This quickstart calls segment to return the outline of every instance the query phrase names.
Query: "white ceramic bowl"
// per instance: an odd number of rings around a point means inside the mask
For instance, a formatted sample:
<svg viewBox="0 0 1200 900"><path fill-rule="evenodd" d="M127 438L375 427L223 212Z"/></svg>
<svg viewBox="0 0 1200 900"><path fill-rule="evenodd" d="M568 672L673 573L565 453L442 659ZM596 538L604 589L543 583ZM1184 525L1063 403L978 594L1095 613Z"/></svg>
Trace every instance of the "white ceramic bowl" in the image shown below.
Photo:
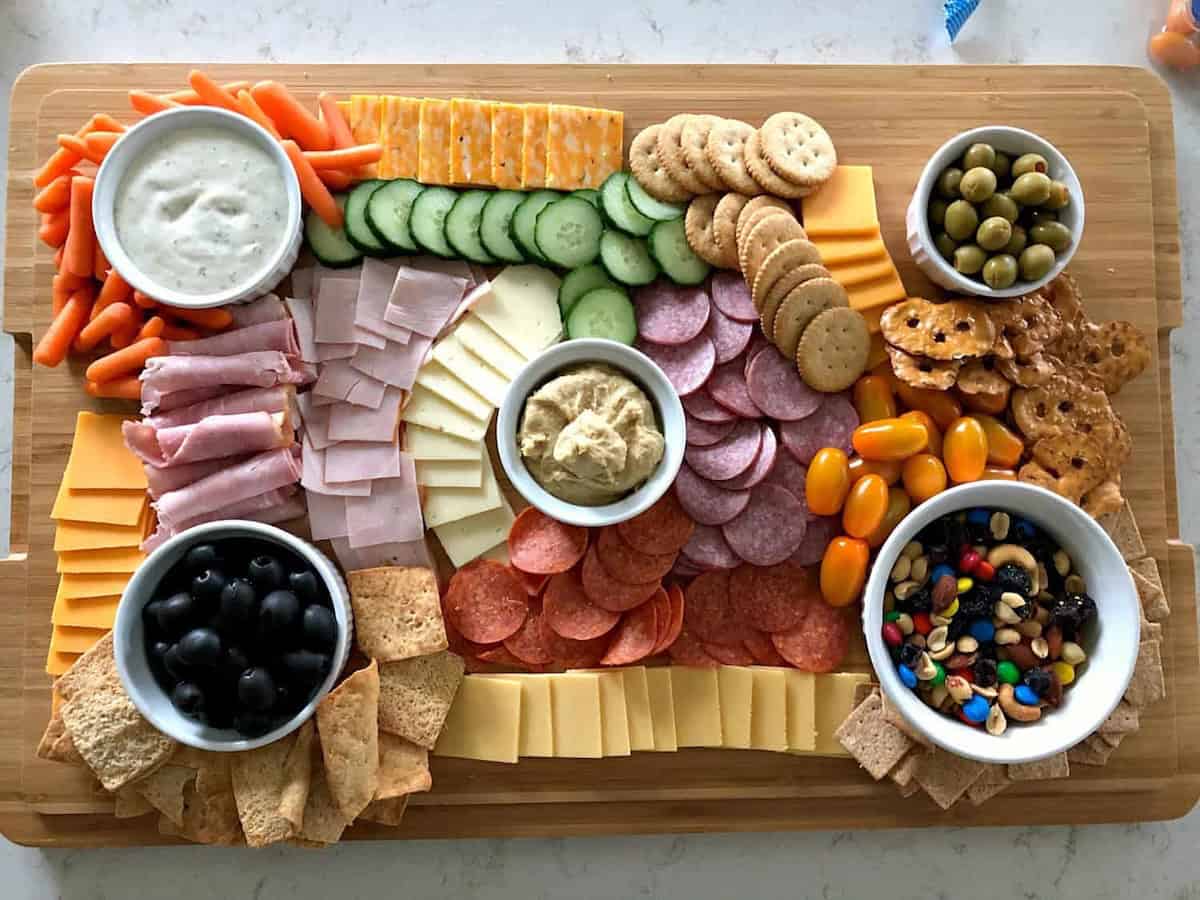
<svg viewBox="0 0 1200 900"><path fill-rule="evenodd" d="M167 304L187 308L208 308L252 299L270 291L287 275L295 264L300 250L302 204L297 178L281 144L261 126L247 118L219 108L198 106L173 109L152 115L128 130L107 154L96 176L92 207L96 236L110 264L136 289ZM160 283L136 266L122 247L114 222L115 198L128 170L147 147L171 131L199 127L219 127L239 133L265 149L277 163L287 195L287 216L278 248L245 283L205 294L182 292Z"/></svg>
<svg viewBox="0 0 1200 900"><path fill-rule="evenodd" d="M497 444L502 464L511 483L529 503L557 520L582 526L597 527L625 521L648 509L671 487L682 463L686 444L686 429L683 409L678 395L659 366L638 350L613 341L598 339L575 339L559 344L543 353L525 366L509 386L497 420ZM563 370L591 363L605 364L624 373L644 390L654 407L665 442L664 456L651 476L629 495L614 503L598 506L582 506L560 500L541 487L528 471L519 451L517 437L527 397Z"/></svg>
<svg viewBox="0 0 1200 900"><path fill-rule="evenodd" d="M863 627L871 661L888 699L918 731L934 743L960 756L991 763L1019 763L1045 758L1072 747L1096 730L1115 708L1127 688L1138 653L1140 630L1140 602L1121 554L1102 528L1077 506L1042 488L1017 482L983 481L957 486L921 504L905 518L880 549L864 594ZM1065 690L1061 707L1048 710L1038 722L1027 724L1010 723L1004 735L994 736L935 711L902 683L881 636L883 620L882 601L893 565L901 550L924 527L944 514L977 507L1005 510L1044 528L1070 556L1075 570L1081 574L1097 606L1097 617L1086 627L1082 643L1088 657L1075 682Z"/></svg>
<svg viewBox="0 0 1200 900"><path fill-rule="evenodd" d="M330 692L349 656L353 624L348 589L336 566L310 543L273 526L244 520L223 520L196 526L168 540L148 556L128 582L119 604L113 630L115 660L123 686L140 713L159 730L182 743L199 749L231 752L262 747L294 731L312 716L320 699ZM330 596L339 631L330 670L312 699L286 723L259 737L246 739L231 729L217 729L199 723L180 714L150 670L144 638L142 610L156 595L157 587L168 571L196 544L239 538L255 539L279 545L311 564Z"/></svg>
<svg viewBox="0 0 1200 900"><path fill-rule="evenodd" d="M966 131L950 139L935 152L920 175L906 215L907 240L913 260L934 283L955 292L989 298L1011 298L1029 293L1050 282L1064 270L1077 249L1084 230L1085 210L1083 191L1077 175L1066 158L1056 147L1032 132L1007 126L986 126ZM1058 211L1059 221L1071 230L1073 239L1068 249L1057 255L1055 264L1045 277L1036 281L1017 280L1010 288L995 290L980 281L957 272L936 247L927 214L930 197L940 173L959 159L968 147L977 142L988 143L1015 159L1024 153L1037 152L1047 160L1050 177L1067 185L1071 200L1068 206Z"/></svg>

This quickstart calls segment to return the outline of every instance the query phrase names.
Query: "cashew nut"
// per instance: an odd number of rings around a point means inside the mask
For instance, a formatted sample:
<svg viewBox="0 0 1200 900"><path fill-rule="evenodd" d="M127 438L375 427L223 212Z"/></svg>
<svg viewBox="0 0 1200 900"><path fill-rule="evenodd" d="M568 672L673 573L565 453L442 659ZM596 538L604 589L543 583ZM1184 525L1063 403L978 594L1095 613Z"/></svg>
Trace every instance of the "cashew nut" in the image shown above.
<svg viewBox="0 0 1200 900"><path fill-rule="evenodd" d="M988 552L987 561L996 569L1005 564L1012 563L1017 565L1027 572L1031 580L1035 582L1034 586L1036 594L1036 585L1038 578L1037 561L1027 549L1016 544L1007 543L994 547Z"/></svg>
<svg viewBox="0 0 1200 900"><path fill-rule="evenodd" d="M1025 598L1016 592L1010 591L1006 591L1001 594L999 600L1005 605L1013 609L1021 609L1026 603Z"/></svg>
<svg viewBox="0 0 1200 900"><path fill-rule="evenodd" d="M1041 708L1037 706L1026 706L1020 703L1015 699L1013 685L1005 684L998 689L998 703L1005 714L1014 721L1025 723L1037 721L1041 718Z"/></svg>

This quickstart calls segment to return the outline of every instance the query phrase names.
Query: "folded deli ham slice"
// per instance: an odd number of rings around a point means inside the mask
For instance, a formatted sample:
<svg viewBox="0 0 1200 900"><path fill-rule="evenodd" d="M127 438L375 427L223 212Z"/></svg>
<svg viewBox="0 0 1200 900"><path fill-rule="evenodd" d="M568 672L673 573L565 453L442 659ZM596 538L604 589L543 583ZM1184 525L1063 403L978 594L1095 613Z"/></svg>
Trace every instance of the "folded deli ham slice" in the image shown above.
<svg viewBox="0 0 1200 900"><path fill-rule="evenodd" d="M383 315L384 320L388 323L431 338L436 337L457 308L467 289L468 279L439 272L427 271L406 266L397 271Z"/></svg>
<svg viewBox="0 0 1200 900"><path fill-rule="evenodd" d="M200 524L225 519L246 519L269 523L279 522L298 517L305 512L304 503L297 498L298 487L293 484L265 492L218 510L208 512L175 525L167 525L160 520L157 530L143 542L142 549L149 552L174 535Z"/></svg>
<svg viewBox="0 0 1200 900"><path fill-rule="evenodd" d="M293 428L287 413L252 412L227 415L210 416L197 423L157 429L152 425L127 421L123 425L123 435L127 447L149 465L162 468L177 464L263 451L289 446L294 440Z"/></svg>
<svg viewBox="0 0 1200 900"><path fill-rule="evenodd" d="M290 317L254 324L208 337L194 340L168 342L168 351L171 356L229 356L256 351L277 351L290 356L297 356L300 349L294 325Z"/></svg>
<svg viewBox="0 0 1200 900"><path fill-rule="evenodd" d="M285 319L287 315L283 303L277 295L268 293L252 301L231 305L227 307L233 318L233 324L236 329L242 329L257 324ZM309 292L311 289L312 269L302 270L297 269L292 272L293 289L302 278L307 276ZM310 296L306 293L299 296ZM307 273L304 277L302 273Z"/></svg>
<svg viewBox="0 0 1200 900"><path fill-rule="evenodd" d="M196 423L210 416L256 412L279 413L289 409L296 393L292 385L280 385L274 387L240 390L166 412L161 411L145 419L143 423L159 429Z"/></svg>
<svg viewBox="0 0 1200 900"><path fill-rule="evenodd" d="M271 387L282 384L304 384L309 378L287 355L278 351L257 351L228 356L171 356L155 357L148 360L141 375L143 410L145 414L158 409L163 396L176 392L200 388L210 389L214 385ZM216 390L210 397L225 392Z"/></svg>
<svg viewBox="0 0 1200 900"><path fill-rule="evenodd" d="M292 447L277 449L258 454L236 465L228 465L211 474L181 488L162 495L154 503L160 521L170 527L207 513L227 508L246 499L299 481L302 472L298 444Z"/></svg>
<svg viewBox="0 0 1200 900"><path fill-rule="evenodd" d="M142 415L150 415L155 412L165 412L175 410L226 394L229 390L223 385L211 385L175 391L168 393L157 394L151 399L144 384L142 390L142 397L143 405L141 411Z"/></svg>
<svg viewBox="0 0 1200 900"><path fill-rule="evenodd" d="M164 494L177 490L223 469L248 460L252 457L248 455L243 457L229 457L176 465L169 468L160 468L146 464L144 468L148 484L148 492L151 498L156 500Z"/></svg>

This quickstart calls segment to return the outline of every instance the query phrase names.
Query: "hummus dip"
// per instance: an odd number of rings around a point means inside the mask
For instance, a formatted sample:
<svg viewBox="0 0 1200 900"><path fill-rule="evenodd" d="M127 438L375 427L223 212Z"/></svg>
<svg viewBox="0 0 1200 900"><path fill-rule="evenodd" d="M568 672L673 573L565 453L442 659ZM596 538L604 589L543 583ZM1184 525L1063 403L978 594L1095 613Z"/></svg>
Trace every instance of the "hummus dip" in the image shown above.
<svg viewBox="0 0 1200 900"><path fill-rule="evenodd" d="M588 365L564 371L527 398L517 437L520 453L533 478L553 496L576 505L596 506L616 502L635 489L650 476L664 455L665 442L649 399L637 384L615 369L601 365Z"/></svg>

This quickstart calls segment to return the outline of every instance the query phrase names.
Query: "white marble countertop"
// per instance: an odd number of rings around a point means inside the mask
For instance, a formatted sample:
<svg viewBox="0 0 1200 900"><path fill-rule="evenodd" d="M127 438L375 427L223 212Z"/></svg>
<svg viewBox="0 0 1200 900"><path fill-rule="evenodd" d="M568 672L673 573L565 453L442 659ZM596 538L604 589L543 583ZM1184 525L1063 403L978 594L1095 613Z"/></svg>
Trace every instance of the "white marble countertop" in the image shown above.
<svg viewBox="0 0 1200 900"><path fill-rule="evenodd" d="M0 895L9 898L172 896L180 900L394 896L467 898L716 897L925 898L929 897L1200 898L1194 849L1200 842L1200 811L1181 821L1136 826L643 837L601 839L349 844L321 853L288 849L259 852L189 848L109 851L35 851L0 842ZM940 0L877 0L873 3L689 0L619 4L522 0L502 4L468 0L453 7L430 0L363 0L359 3L196 0L6 0L0 4L0 128L6 129L9 88L24 66L51 61L113 60L334 62L879 63L916 64L1009 63L1146 64L1144 42L1165 13L1166 0L1063 0L1047 3L986 0L952 48L941 27ZM1188 301L1184 324L1172 341L1183 538L1200 540L1200 361L1193 350L1200 310ZM1199 272L1200 76L1172 79L1180 178L1185 294L1191 302ZM7 509L12 347L5 341L0 360L0 509ZM7 547L7 521L0 525L0 550Z"/></svg>

